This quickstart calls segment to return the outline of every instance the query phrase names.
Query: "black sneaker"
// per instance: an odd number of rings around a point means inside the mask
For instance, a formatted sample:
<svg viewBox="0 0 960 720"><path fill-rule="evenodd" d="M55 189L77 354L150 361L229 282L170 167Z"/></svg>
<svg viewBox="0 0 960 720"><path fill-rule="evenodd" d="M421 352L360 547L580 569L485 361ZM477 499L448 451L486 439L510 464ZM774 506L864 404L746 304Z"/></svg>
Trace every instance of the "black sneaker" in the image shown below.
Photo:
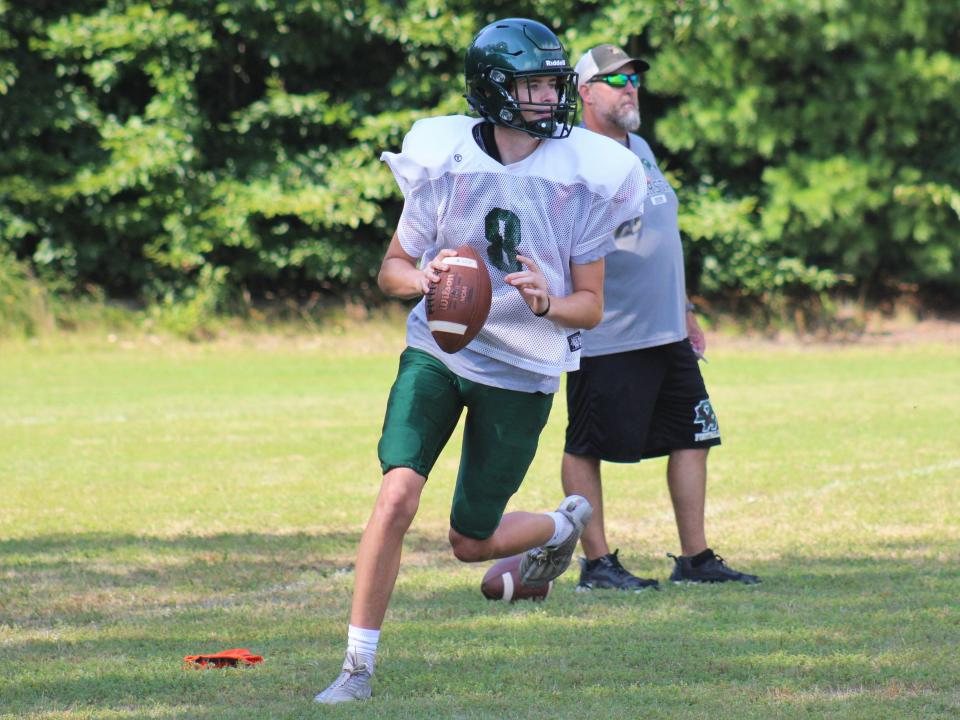
<svg viewBox="0 0 960 720"><path fill-rule="evenodd" d="M611 553L591 561L584 558L579 559L581 570L580 579L577 587L578 591L597 589L615 589L638 592L649 589L659 590L659 584L657 580L640 578L627 571L621 564L618 558L618 549Z"/></svg>
<svg viewBox="0 0 960 720"><path fill-rule="evenodd" d="M677 556L667 552L667 556L674 559L675 565L669 580L675 583L717 583L734 581L750 585L757 584L761 582L757 576L739 572L727 566L723 558L714 554L712 550L708 549L696 556Z"/></svg>

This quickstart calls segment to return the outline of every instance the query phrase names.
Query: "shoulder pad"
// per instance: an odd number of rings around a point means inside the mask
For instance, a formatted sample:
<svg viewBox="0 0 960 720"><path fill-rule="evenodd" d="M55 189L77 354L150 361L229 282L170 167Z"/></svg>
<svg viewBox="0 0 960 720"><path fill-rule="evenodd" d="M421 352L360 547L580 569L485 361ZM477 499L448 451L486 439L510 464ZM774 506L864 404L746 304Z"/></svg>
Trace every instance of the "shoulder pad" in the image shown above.
<svg viewBox="0 0 960 720"><path fill-rule="evenodd" d="M416 186L422 182L440 176L448 167L457 151L466 141L473 142L470 130L479 120L465 116L445 116L418 120L404 138L402 149L400 154L385 152L381 155L381 159L390 165L403 189Z"/></svg>
<svg viewBox="0 0 960 720"><path fill-rule="evenodd" d="M639 171L643 175L643 169L638 157L624 146L612 139L584 128L575 127L568 139L552 141L561 147L568 156L567 161L575 168L577 177L594 191L605 196L611 196L619 189L630 173Z"/></svg>

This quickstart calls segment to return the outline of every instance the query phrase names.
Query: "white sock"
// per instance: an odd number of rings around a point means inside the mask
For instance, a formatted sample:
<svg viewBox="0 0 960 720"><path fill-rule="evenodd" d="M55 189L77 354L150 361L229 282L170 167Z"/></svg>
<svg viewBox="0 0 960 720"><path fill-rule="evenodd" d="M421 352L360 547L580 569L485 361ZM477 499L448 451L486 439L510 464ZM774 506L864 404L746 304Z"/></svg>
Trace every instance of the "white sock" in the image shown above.
<svg viewBox="0 0 960 720"><path fill-rule="evenodd" d="M545 513L553 519L555 526L554 535L545 543L545 547L554 548L568 538L574 530L574 526L569 519L559 512L553 511L554 512Z"/></svg>
<svg viewBox="0 0 960 720"><path fill-rule="evenodd" d="M352 652L359 657L363 657L368 660L372 664L375 659L381 630L357 627L352 625L348 625L348 636L347 653Z"/></svg>

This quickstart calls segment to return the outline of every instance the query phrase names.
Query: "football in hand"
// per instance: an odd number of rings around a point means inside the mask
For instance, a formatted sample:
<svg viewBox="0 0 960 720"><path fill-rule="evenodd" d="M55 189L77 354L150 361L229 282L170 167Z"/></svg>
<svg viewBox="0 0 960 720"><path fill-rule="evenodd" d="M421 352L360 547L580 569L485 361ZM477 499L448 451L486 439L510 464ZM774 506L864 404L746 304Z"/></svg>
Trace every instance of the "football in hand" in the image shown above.
<svg viewBox="0 0 960 720"><path fill-rule="evenodd" d="M444 263L450 269L440 273L440 282L432 283L426 298L426 312L429 328L439 347L447 353L455 353L471 342L481 330L489 312L492 292L490 278L486 265L478 253L470 246L462 246L456 249L457 255L445 258Z"/></svg>
<svg viewBox="0 0 960 720"><path fill-rule="evenodd" d="M484 576L481 585L481 591L486 598L492 600L499 600L512 603L518 600L528 599L536 601L546 600L553 588L553 581L535 586L525 585L520 582L519 572L522 555L516 555L500 560L489 569Z"/></svg>

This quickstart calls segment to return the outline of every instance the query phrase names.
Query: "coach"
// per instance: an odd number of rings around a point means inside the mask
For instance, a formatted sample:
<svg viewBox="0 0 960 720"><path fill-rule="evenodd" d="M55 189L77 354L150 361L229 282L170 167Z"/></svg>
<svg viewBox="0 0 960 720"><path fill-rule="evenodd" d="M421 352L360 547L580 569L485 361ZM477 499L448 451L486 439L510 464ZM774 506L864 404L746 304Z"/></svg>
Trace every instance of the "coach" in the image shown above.
<svg viewBox="0 0 960 720"><path fill-rule="evenodd" d="M638 91L641 75L650 65L607 43L589 50L576 64L585 127L622 143L639 157L647 173L647 194L643 215L618 227L615 252L607 256L603 320L599 326L583 333L581 369L567 376L568 423L561 481L567 494L584 495L594 507L594 517L580 538L586 557L581 560L580 589L615 588L635 591L658 586L657 580L637 578L622 567L615 552L610 554L604 531L600 460L631 463L668 454L667 478L681 545L670 579L675 582L759 582L758 577L733 570L706 545L704 518L708 450L721 442L719 426L698 365L706 348L705 338L686 295L682 246L678 229L678 197L663 176L647 143L634 133L640 126Z"/></svg>

